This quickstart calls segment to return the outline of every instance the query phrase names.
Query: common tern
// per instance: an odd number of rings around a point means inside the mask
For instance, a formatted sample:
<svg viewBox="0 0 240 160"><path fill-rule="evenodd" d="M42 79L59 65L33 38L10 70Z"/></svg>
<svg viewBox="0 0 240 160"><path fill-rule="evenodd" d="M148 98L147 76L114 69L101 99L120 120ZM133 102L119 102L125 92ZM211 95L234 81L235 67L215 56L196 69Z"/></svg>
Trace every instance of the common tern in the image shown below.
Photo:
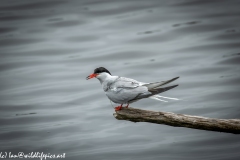
<svg viewBox="0 0 240 160"><path fill-rule="evenodd" d="M137 101L144 98L151 98L157 100L166 102L167 101L163 100L159 98L163 98L177 100L179 99L175 98L165 97L157 95L158 94L164 92L173 88L177 87L179 85L165 86L165 85L179 78L180 77L176 77L172 79L165 81L151 83L147 83L136 81L136 80L124 77L116 76L112 76L112 75L107 69L103 67L95 68L94 73L93 73L86 77L87 80L92 78L96 78L99 80L106 95L112 102L117 103L122 105L116 107L115 106L115 111L121 110L123 106L123 104L127 104L125 108L128 108L129 104Z"/></svg>

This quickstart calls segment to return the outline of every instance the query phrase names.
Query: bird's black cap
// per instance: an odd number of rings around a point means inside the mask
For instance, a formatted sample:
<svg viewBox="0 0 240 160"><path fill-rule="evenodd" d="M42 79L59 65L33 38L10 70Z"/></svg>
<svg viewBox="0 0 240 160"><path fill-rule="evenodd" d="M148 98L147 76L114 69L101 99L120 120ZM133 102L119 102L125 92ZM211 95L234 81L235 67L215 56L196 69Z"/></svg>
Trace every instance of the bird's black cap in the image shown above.
<svg viewBox="0 0 240 160"><path fill-rule="evenodd" d="M94 71L94 73L100 73L105 72L110 74L111 76L111 74L107 69L103 67L98 67L100 68L96 68Z"/></svg>

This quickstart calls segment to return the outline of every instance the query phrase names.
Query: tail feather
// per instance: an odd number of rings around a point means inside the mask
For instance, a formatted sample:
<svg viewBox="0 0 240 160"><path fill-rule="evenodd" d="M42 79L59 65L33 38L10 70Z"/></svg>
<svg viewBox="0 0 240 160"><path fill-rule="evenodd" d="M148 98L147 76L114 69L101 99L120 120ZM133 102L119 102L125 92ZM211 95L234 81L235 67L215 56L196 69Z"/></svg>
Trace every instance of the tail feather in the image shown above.
<svg viewBox="0 0 240 160"><path fill-rule="evenodd" d="M155 97L160 98L170 99L175 100L181 100L177 98L166 97L158 95L154 95Z"/></svg>
<svg viewBox="0 0 240 160"><path fill-rule="evenodd" d="M176 77L172 79L167 81L152 83L145 84L142 86L145 86L149 89L147 90L151 93L141 94L141 93L139 94L134 98L127 103L131 103L143 98L149 98L165 102L168 102L159 98L162 98L178 100L177 98L173 98L160 96L156 95L157 94L167 91L178 86L179 85L175 85L164 87L160 87L171 82L179 78L180 77Z"/></svg>
<svg viewBox="0 0 240 160"><path fill-rule="evenodd" d="M138 95L133 99L128 102L131 103L140 99L144 98L148 98L152 97L150 98L155 99L162 101L165 101L163 100L162 100L155 96L157 94L164 92L173 88L177 87L179 85L172 85L174 86L170 86L162 88L155 88L154 90L148 91L152 93L150 94L140 94Z"/></svg>
<svg viewBox="0 0 240 160"><path fill-rule="evenodd" d="M150 96L149 98L160 101L165 102L169 102L164 100L163 100L155 96Z"/></svg>

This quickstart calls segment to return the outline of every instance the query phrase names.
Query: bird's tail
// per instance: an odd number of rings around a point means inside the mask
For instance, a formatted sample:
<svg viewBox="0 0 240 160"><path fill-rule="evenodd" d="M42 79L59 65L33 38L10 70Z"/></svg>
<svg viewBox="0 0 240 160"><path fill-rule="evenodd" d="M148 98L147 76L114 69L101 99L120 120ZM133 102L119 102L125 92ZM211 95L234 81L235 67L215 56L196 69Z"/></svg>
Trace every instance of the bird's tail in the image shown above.
<svg viewBox="0 0 240 160"><path fill-rule="evenodd" d="M177 78L174 78L170 80L161 82L157 82L153 83L145 84L146 87L148 87L148 91L152 93L151 95L153 96L149 96L149 98L165 102L168 102L165 100L161 100L164 99L178 100L180 100L176 98L166 97L158 95L157 94L167 91L174 88L178 86L179 85L175 85L164 87L163 86L179 78L180 77L175 77Z"/></svg>
<svg viewBox="0 0 240 160"><path fill-rule="evenodd" d="M158 95L154 95L150 97L149 98L160 101L165 102L169 102L165 100L164 101L163 99L175 100L181 100L177 98L166 97ZM160 99L160 98L164 98L162 99Z"/></svg>
<svg viewBox="0 0 240 160"><path fill-rule="evenodd" d="M149 89L147 90L151 93L145 94L140 94L135 97L135 98L128 102L131 103L140 99L145 98L149 98L165 102L168 102L159 98L162 98L175 100L179 100L176 98L165 97L157 95L158 94L169 90L178 86L179 85L175 85L164 87L164 85L165 85L179 78L180 77L177 77L170 80L161 82L150 83L142 85L145 86Z"/></svg>

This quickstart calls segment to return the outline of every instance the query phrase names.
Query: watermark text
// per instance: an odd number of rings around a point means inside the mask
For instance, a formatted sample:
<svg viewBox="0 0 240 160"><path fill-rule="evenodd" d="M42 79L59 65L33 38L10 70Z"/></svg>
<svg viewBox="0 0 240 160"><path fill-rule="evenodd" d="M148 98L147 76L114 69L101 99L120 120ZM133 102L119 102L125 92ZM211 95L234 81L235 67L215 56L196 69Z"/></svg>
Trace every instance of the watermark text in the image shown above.
<svg viewBox="0 0 240 160"><path fill-rule="evenodd" d="M11 152L0 152L0 159L7 159L7 158L11 159L22 158L20 159L27 158L34 158L42 160L53 159L61 159L65 158L66 154L65 153L59 154L44 153L42 152L31 152L29 153L19 152L16 154L15 154Z"/></svg>

